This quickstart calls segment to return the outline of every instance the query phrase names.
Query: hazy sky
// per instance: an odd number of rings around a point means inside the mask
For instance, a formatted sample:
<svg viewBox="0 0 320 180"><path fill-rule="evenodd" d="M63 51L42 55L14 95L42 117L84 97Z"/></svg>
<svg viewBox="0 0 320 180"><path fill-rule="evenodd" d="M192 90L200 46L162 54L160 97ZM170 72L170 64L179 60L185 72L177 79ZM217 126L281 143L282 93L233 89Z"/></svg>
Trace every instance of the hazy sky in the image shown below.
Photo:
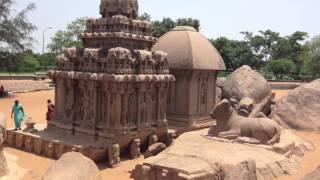
<svg viewBox="0 0 320 180"><path fill-rule="evenodd" d="M139 0L140 9L140 13L146 12L151 14L153 20L165 17L170 17L174 19L181 17L191 17L199 19L201 24L201 32L209 38L214 38L222 36L235 39L243 38L239 32L244 31L256 31L269 29L279 32L283 35L288 35L298 30L308 32L310 37L320 34L320 9L320 0ZM99 17L99 8L100 0L15 0L19 9L25 7L28 3L33 2L37 5L37 9L29 15L29 19L38 27L38 31L34 33L34 37L38 40L38 44L34 45L35 49L40 51L42 46L42 30L46 27L53 27L53 30L49 30L46 34L47 43L55 31L65 28L66 24L78 17Z"/></svg>

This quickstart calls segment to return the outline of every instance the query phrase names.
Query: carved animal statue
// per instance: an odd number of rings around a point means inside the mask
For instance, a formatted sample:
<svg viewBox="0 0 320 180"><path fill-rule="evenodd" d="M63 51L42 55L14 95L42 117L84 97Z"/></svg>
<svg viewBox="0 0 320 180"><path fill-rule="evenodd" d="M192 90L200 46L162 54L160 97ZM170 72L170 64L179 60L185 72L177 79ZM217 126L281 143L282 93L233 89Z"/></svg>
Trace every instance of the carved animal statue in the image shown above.
<svg viewBox="0 0 320 180"><path fill-rule="evenodd" d="M168 55L167 53L160 51L154 51L156 52L152 52L152 56L155 61L160 64L160 63L164 65L167 65L168 63L167 57Z"/></svg>
<svg viewBox="0 0 320 180"><path fill-rule="evenodd" d="M77 56L77 51L76 47L72 47L70 48L66 48L64 51L64 55L67 59L76 58Z"/></svg>
<svg viewBox="0 0 320 180"><path fill-rule="evenodd" d="M251 98L247 97L246 97L242 99L241 100L238 105L238 111L239 115L246 117L250 117L249 116L252 111L254 107L254 102Z"/></svg>
<svg viewBox="0 0 320 180"><path fill-rule="evenodd" d="M87 58L98 58L98 54L100 49L97 49L88 48L84 49L84 51L83 56Z"/></svg>
<svg viewBox="0 0 320 180"><path fill-rule="evenodd" d="M63 55L60 55L56 57L56 65L59 67L63 67L64 66L67 61L68 63L68 59Z"/></svg>
<svg viewBox="0 0 320 180"><path fill-rule="evenodd" d="M249 118L240 116L232 107L228 100L224 99L219 103L216 106L212 113L211 112L211 117L217 120L217 124L214 129L210 129L209 134L215 136L223 138L241 140L242 142L260 144L267 144L271 145L275 143L279 142L280 138L281 130L277 123L267 118Z"/></svg>

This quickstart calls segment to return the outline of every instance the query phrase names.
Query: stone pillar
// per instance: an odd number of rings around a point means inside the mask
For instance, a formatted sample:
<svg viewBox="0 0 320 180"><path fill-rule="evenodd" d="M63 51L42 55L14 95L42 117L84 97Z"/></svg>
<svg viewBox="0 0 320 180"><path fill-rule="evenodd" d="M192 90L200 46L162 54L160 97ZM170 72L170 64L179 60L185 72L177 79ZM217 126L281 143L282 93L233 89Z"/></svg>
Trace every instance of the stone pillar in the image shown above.
<svg viewBox="0 0 320 180"><path fill-rule="evenodd" d="M119 84L115 83L112 83L110 87L112 87L111 92L111 112L110 127L116 129L116 130L120 128L121 114L121 95L119 91Z"/></svg>
<svg viewBox="0 0 320 180"><path fill-rule="evenodd" d="M66 78L68 79L65 79L64 84L65 95L64 104L64 120L65 120L67 124L73 124L74 118L74 106L75 96L74 92L75 84L74 80L70 78Z"/></svg>
<svg viewBox="0 0 320 180"><path fill-rule="evenodd" d="M84 110L85 108L83 120L81 124L81 126L82 128L87 130L92 133L93 135L95 130L96 124L96 102L97 92L96 88L97 84L96 81L90 80L86 82L86 89L82 89L84 90Z"/></svg>
<svg viewBox="0 0 320 180"><path fill-rule="evenodd" d="M76 93L75 96L75 107L74 112L75 110L75 115L74 119L75 119L74 123L76 126L80 126L84 118L85 104L85 93L86 85L84 80L78 80Z"/></svg>
<svg viewBox="0 0 320 180"><path fill-rule="evenodd" d="M57 78L55 82L56 82L55 87L55 99L56 107L55 111L56 115L54 121L59 121L63 119L64 115L64 105L65 101L64 100L65 96L64 92L65 90L64 79L62 78Z"/></svg>

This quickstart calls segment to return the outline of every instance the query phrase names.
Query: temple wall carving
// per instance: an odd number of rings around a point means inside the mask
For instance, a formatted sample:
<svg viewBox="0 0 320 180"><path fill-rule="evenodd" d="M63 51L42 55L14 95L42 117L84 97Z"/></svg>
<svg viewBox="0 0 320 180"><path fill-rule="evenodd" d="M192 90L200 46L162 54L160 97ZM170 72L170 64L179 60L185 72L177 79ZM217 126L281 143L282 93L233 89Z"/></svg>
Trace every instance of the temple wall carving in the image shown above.
<svg viewBox="0 0 320 180"><path fill-rule="evenodd" d="M150 51L157 39L151 36L152 23L145 21L137 20L138 8L138 0L101 0L100 12L103 18L95 19L88 19L85 31L78 35L86 48L78 48L74 47L65 49L63 54L56 57L56 69L48 72L49 76L55 84L55 101L57 108L54 119L49 121L47 130L85 138L95 141L103 142L102 147L108 148L109 160L112 165L117 162L120 151L131 149L133 158L139 155L139 146L147 143L150 136L156 136L160 139L166 137L168 129L166 116L167 96L169 89L174 83L175 77L169 74L167 53L160 51Z"/></svg>
<svg viewBox="0 0 320 180"><path fill-rule="evenodd" d="M209 114L215 104L213 103L215 98L216 75L216 71L188 70L172 70L171 73L176 77L176 81L175 85L172 85L167 95L168 100L167 105L167 116L169 124L185 126L192 126L198 122L210 119Z"/></svg>

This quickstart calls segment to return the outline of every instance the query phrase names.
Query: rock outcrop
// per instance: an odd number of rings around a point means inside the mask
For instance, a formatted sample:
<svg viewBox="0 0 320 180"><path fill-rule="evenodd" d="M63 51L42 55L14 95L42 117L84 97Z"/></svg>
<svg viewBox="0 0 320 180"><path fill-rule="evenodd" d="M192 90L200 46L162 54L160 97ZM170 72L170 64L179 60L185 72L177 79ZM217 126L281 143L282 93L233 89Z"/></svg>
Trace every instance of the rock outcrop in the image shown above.
<svg viewBox="0 0 320 180"><path fill-rule="evenodd" d="M242 162L236 166L226 173L224 180L257 180L256 169L256 162L253 160L250 160Z"/></svg>
<svg viewBox="0 0 320 180"><path fill-rule="evenodd" d="M94 162L80 153L71 152L65 154L49 168L42 179L45 180L59 180L63 179L67 180L83 180L81 179L90 180L102 180L99 170Z"/></svg>
<svg viewBox="0 0 320 180"><path fill-rule="evenodd" d="M163 143L154 143L156 144L151 144L153 145L149 146L144 156L146 158L148 158L152 156L155 156L165 150L168 147Z"/></svg>
<svg viewBox="0 0 320 180"><path fill-rule="evenodd" d="M317 169L303 177L301 180L319 180L320 178L320 167L317 168Z"/></svg>
<svg viewBox="0 0 320 180"><path fill-rule="evenodd" d="M7 175L9 172L9 170L7 162L4 154L2 145L5 139L6 123L4 114L0 113L0 177Z"/></svg>
<svg viewBox="0 0 320 180"><path fill-rule="evenodd" d="M156 156L148 158L136 166L132 173L132 178L139 180L169 179L194 180L202 179L203 180L222 180L229 172L238 171L237 165L250 159L256 161L256 171L257 179L262 180L272 180L285 175L291 175L296 173L299 167L299 163L305 151L312 150L313 146L297 137L288 130L283 130L281 135L280 142L272 146L240 144L229 140L211 137L206 136L208 129L185 133L175 140L175 143L167 149ZM250 172L243 174L251 175L254 171L250 164ZM247 166L242 164L240 168Z"/></svg>
<svg viewBox="0 0 320 180"><path fill-rule="evenodd" d="M283 126L289 128L300 130L311 130L320 131L320 79L319 79L309 83L301 86L289 92L288 95L279 100L273 108L271 115L271 118L276 121Z"/></svg>
<svg viewBox="0 0 320 180"><path fill-rule="evenodd" d="M253 116L261 111L267 114L270 110L270 106L272 98L272 91L271 87L265 78L257 72L253 70L248 66L246 65L239 68L232 73L223 84L223 99L227 99L236 98L240 102L244 98L251 98L254 103L254 107L252 111L251 116Z"/></svg>

